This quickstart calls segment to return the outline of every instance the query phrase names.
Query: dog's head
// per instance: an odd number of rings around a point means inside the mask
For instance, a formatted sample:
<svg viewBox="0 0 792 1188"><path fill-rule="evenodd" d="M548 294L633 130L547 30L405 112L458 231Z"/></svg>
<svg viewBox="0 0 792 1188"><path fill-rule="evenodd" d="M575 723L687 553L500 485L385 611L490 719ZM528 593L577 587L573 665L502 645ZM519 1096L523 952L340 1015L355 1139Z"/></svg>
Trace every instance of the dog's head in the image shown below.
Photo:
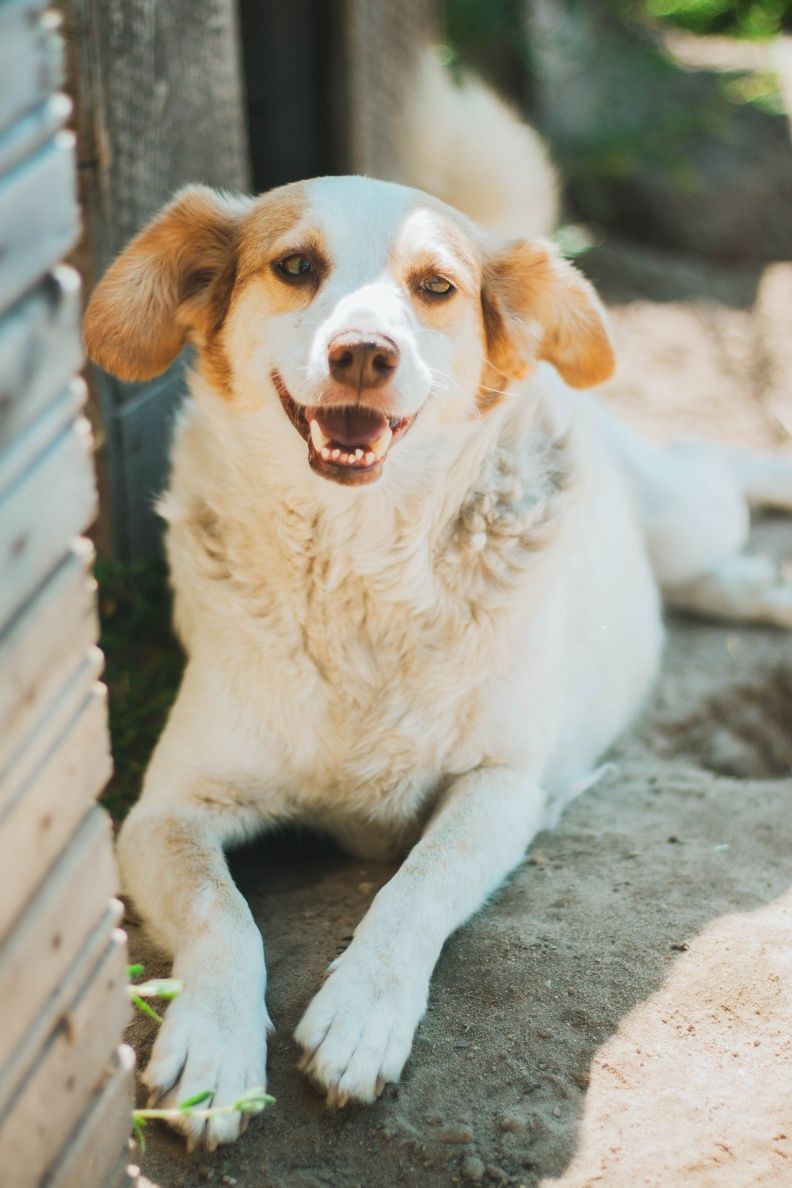
<svg viewBox="0 0 792 1188"><path fill-rule="evenodd" d="M585 388L609 377L613 361L603 310L590 284L547 243L512 242L496 250L464 216L424 194L399 186L357 177L331 177L286 186L254 199L229 197L199 186L185 189L130 243L96 288L85 316L85 343L92 359L123 380L146 380L165 371L188 340L197 348L200 373L228 408L266 410L271 433L302 436L311 468L323 477L345 485L369 485L379 479L401 438L434 435L493 407L513 380L526 374L539 359L551 362L570 385Z"/></svg>

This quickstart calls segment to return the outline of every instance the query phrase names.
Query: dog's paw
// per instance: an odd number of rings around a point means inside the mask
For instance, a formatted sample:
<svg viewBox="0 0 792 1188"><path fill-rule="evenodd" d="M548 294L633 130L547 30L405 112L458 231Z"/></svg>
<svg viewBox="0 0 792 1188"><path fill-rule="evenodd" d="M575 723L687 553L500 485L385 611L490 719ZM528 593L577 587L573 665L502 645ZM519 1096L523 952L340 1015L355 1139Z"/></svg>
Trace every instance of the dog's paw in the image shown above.
<svg viewBox="0 0 792 1188"><path fill-rule="evenodd" d="M351 1100L370 1103L379 1096L386 1083L397 1081L408 1058L416 1028L426 1008L429 979L411 975L408 969L395 970L392 963L381 957L356 956L353 942L352 946L331 965L328 978L309 1006L295 1033L296 1041L305 1049L299 1066L326 1093L329 1104L341 1107Z"/></svg>
<svg viewBox="0 0 792 1188"><path fill-rule="evenodd" d="M181 1103L208 1091L211 1095L195 1109L231 1106L246 1092L256 1087L264 1088L266 1079L266 1035L269 1021L262 1001L260 1010L232 1004L230 997L220 1007L209 998L184 991L169 1007L142 1079L149 1090L149 1106L175 1110ZM235 1141L244 1130L251 1115L233 1111L206 1119L198 1115L183 1114L168 1120L173 1127L185 1135L189 1151L202 1144L212 1151L220 1144Z"/></svg>

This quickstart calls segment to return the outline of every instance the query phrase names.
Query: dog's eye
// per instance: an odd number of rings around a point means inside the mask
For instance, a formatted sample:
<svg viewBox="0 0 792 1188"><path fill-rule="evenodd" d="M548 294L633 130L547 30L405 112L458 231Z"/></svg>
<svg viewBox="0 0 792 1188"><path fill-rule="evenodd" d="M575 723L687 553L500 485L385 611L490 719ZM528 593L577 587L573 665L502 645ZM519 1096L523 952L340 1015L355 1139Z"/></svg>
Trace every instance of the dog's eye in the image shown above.
<svg viewBox="0 0 792 1188"><path fill-rule="evenodd" d="M439 297L446 297L451 295L455 290L453 285L445 278L439 275L433 275L420 282L420 289L424 292Z"/></svg>
<svg viewBox="0 0 792 1188"><path fill-rule="evenodd" d="M278 270L289 280L301 280L316 277L316 270L311 260L303 255L297 253L288 256L279 261L277 265Z"/></svg>

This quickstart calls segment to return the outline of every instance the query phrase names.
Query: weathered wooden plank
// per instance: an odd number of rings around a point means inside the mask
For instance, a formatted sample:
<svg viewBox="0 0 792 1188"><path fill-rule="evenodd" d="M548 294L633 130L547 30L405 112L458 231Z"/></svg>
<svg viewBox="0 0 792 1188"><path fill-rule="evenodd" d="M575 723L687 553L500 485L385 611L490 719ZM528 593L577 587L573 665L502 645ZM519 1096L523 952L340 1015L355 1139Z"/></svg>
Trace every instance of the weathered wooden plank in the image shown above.
<svg viewBox="0 0 792 1188"><path fill-rule="evenodd" d="M67 426L39 457L33 466L13 484L0 501L0 571L4 575L0 587L0 624L5 624L25 603L62 558L71 540L81 532L95 515L95 491L90 459L90 433L86 422L81 418Z"/></svg>
<svg viewBox="0 0 792 1188"><path fill-rule="evenodd" d="M51 141L0 181L0 312L8 308L56 262L67 253L78 237L80 224L79 212L75 198L74 161L74 137L70 132L60 131Z"/></svg>
<svg viewBox="0 0 792 1188"><path fill-rule="evenodd" d="M4 1026L0 1030L0 1069L13 1061L13 1053L24 1045L26 1036L88 937L95 931L100 920L105 917L107 934L118 921L119 907L112 910L107 906L118 888L109 823L104 813L95 810L88 813L39 890L30 901L0 950L0 1001L3 1005Z"/></svg>
<svg viewBox="0 0 792 1188"><path fill-rule="evenodd" d="M84 402L85 389L81 379L75 378L67 385L54 402L43 411L41 415L13 440L10 447L0 453L0 498L34 466L37 460L61 434L66 426L75 419Z"/></svg>
<svg viewBox="0 0 792 1188"><path fill-rule="evenodd" d="M59 20L55 14L41 11L46 7L46 0L11 0L0 5L0 78L4 81L0 91L0 129L4 129L21 115L45 101L61 84L63 70L61 41L58 35Z"/></svg>
<svg viewBox="0 0 792 1188"><path fill-rule="evenodd" d="M346 0L344 7L346 29L347 119L350 164L353 171L398 181L400 117L416 51L427 42L434 10L433 0L400 0L399 4L373 3L368 0Z"/></svg>
<svg viewBox="0 0 792 1188"><path fill-rule="evenodd" d="M3 1110L0 1120L0 1161L4 1182L17 1188L36 1188L91 1098L108 1074L129 1007L124 989L126 981L126 951L123 934L116 930L98 962L87 970L81 963L76 991L49 1034L34 1065Z"/></svg>
<svg viewBox="0 0 792 1188"><path fill-rule="evenodd" d="M76 542L54 574L15 620L13 628L0 635L0 671L4 675L0 687L0 773L6 768L13 753L24 744L44 709L67 683L98 635L98 626L95 599L95 582L89 572L93 557L93 548L86 539Z"/></svg>
<svg viewBox="0 0 792 1188"><path fill-rule="evenodd" d="M192 0L188 19L177 5L152 4L146 0L74 0L74 25L81 57L80 81L88 134L99 129L103 141L112 146L112 153L91 152L88 156L96 171L97 198L102 206L101 224L91 226L91 235L99 241L99 266L103 269L139 228L178 187L192 180L229 188L247 188L248 170L235 6L227 0Z"/></svg>
<svg viewBox="0 0 792 1188"><path fill-rule="evenodd" d="M23 116L0 135L0 176L9 173L54 137L55 133L65 124L72 110L71 102L64 94L56 94Z"/></svg>
<svg viewBox="0 0 792 1188"><path fill-rule="evenodd" d="M126 1045L121 1045L117 1054L113 1071L108 1081L93 1101L87 1114L76 1132L70 1136L64 1149L59 1152L52 1165L41 1181L41 1188L89 1188L94 1185L98 1188L114 1188L121 1180L130 1154L123 1149L130 1133L133 1104L133 1072L135 1061L134 1052ZM119 1152L124 1153L120 1161Z"/></svg>
<svg viewBox="0 0 792 1188"><path fill-rule="evenodd" d="M21 914L28 899L45 880L50 866L62 851L90 805L110 776L111 766L107 743L106 705L101 686L92 687L76 717L70 720L64 732L29 778L18 782L17 773L28 761L27 753L7 778L12 791L5 803L0 821L0 937L4 934Z"/></svg>
<svg viewBox="0 0 792 1188"><path fill-rule="evenodd" d="M27 298L21 301L0 320L0 453L6 448L14 437L23 431L64 388L81 364L82 356L79 332L80 304L80 281L75 269L59 265Z"/></svg>
<svg viewBox="0 0 792 1188"><path fill-rule="evenodd" d="M44 706L26 738L17 740L10 750L11 760L0 773L0 827L9 805L34 776L67 731L89 698L106 699L106 689L99 682L104 660L101 650L95 646L84 656L75 656L75 672L55 698Z"/></svg>

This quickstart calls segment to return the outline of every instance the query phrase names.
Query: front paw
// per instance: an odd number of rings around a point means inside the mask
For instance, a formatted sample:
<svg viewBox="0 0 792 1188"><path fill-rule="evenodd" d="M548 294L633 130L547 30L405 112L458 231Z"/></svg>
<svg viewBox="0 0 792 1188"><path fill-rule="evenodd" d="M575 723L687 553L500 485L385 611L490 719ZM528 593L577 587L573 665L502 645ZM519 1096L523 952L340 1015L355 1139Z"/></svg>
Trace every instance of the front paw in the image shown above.
<svg viewBox="0 0 792 1188"><path fill-rule="evenodd" d="M331 965L327 980L310 1004L295 1033L296 1040L305 1049L299 1065L320 1088L326 1091L329 1105L343 1106L350 1100L372 1103L380 1094L386 1083L398 1080L411 1050L415 1030L426 1008L429 979L380 955L357 956L353 945Z"/></svg>
<svg viewBox="0 0 792 1188"><path fill-rule="evenodd" d="M185 991L169 1007L142 1079L149 1090L149 1106L174 1110L184 1101L207 1091L212 1095L196 1108L230 1106L249 1090L266 1085L266 1034L269 1022L264 1005L234 1003L232 995L214 997ZM207 1119L187 1114L168 1120L172 1126L185 1135L189 1151L202 1144L212 1151L221 1143L233 1142L244 1131L250 1115L230 1111Z"/></svg>

